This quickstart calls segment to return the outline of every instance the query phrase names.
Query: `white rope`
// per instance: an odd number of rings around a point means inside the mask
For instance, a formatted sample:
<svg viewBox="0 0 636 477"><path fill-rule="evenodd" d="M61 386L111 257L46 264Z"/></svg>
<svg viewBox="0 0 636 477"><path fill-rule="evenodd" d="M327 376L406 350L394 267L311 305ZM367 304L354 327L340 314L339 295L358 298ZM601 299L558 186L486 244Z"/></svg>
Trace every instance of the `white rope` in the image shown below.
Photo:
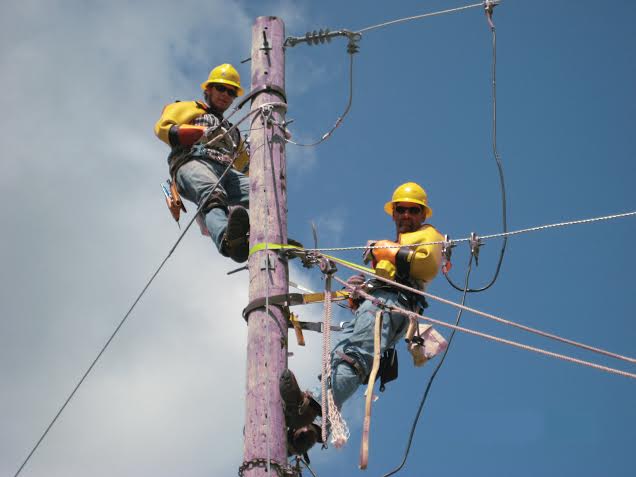
<svg viewBox="0 0 636 477"><path fill-rule="evenodd" d="M265 315L266 337L266 345L265 354L269 359L270 353L270 324L269 315L270 311L269 307L270 285L269 262L269 220L270 216L269 201L265 200L266 217L265 222L265 259L267 264L265 273L266 273ZM270 465L271 459L271 430L270 421L271 407L268 377L270 373L264 372L266 401L266 440L267 462L267 469L268 475L271 475L271 469ZM269 148L269 141L267 127L267 122L262 105L260 111L263 124L264 130L264 142L265 150L264 155L271 152ZM263 188L264 198L267 199L267 173L265 157L263 163ZM269 369L269 362L265 361L265 366Z"/></svg>
<svg viewBox="0 0 636 477"><path fill-rule="evenodd" d="M357 271L389 284L403 289L412 293L427 297L440 302L478 315L504 324L516 327L525 331L537 334L541 336L555 340L593 352L632 363L636 363L636 359L615 353L562 337L510 321L488 313L469 307L451 301L431 294L399 283L376 275L373 273L360 269L338 260L333 257L331 259L350 269Z"/></svg>
<svg viewBox="0 0 636 477"><path fill-rule="evenodd" d="M604 366L598 364L549 351L491 335L459 326L454 325L409 311L396 306L385 306L383 301L367 293L360 290L337 277L333 278L349 289L354 290L361 296L366 299L375 302L381 302L381 305L392 312L396 312L405 316L427 321L434 324L477 336L497 342L540 354L589 367L606 372L634 379L636 379L636 374Z"/></svg>
<svg viewBox="0 0 636 477"><path fill-rule="evenodd" d="M328 411L328 400L327 395L328 385L331 375L330 355L331 343L330 339L331 311L331 278L328 274L325 279L324 315L323 320L322 366L321 385L322 428L321 429L323 442L327 441Z"/></svg>
<svg viewBox="0 0 636 477"><path fill-rule="evenodd" d="M549 229L596 222L600 221L604 221L632 216L636 216L636 210L629 212L603 216L586 219L575 220L537 226L519 230L492 234L477 237L481 240L485 240L510 236ZM325 252L379 249L401 248L403 245L365 246L336 247L328 248L304 249L310 252ZM435 241L410 244L407 247L415 247L429 245L436 245L453 244L470 241L471 237L449 240L449 242L441 241Z"/></svg>
<svg viewBox="0 0 636 477"><path fill-rule="evenodd" d="M332 387L327 385L331 380L331 323L332 309L331 286L331 277L327 275L326 280L324 305L323 338L322 369L321 383L322 389L321 397L322 415L322 438L323 442L327 441L329 426L331 431L331 442L336 448L340 448L344 446L348 440L350 435L348 427L334 402Z"/></svg>

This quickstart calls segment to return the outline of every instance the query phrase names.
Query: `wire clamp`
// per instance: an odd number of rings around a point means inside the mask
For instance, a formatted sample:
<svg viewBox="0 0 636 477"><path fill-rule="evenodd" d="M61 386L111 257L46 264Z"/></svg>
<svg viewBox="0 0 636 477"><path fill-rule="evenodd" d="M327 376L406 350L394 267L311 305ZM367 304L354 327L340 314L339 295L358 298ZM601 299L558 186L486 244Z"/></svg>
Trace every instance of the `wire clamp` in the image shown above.
<svg viewBox="0 0 636 477"><path fill-rule="evenodd" d="M456 245L451 239L450 241L450 237L447 233L444 237L444 240L442 244L442 270L444 274L448 273L452 267L451 258L452 254L452 250Z"/></svg>
<svg viewBox="0 0 636 477"><path fill-rule="evenodd" d="M263 121L266 125L271 127L271 126L274 122L272 118L273 109L273 105L271 104L267 104L261 107L261 113L263 117Z"/></svg>
<svg viewBox="0 0 636 477"><path fill-rule="evenodd" d="M302 263L304 268L311 268L315 265L320 263L320 258L316 252L310 251L304 249L298 248L285 248L278 251L279 256L283 259L290 260L288 259L299 258Z"/></svg>
<svg viewBox="0 0 636 477"><path fill-rule="evenodd" d="M500 4L500 0L485 0L484 5L484 9L490 29L494 32L495 26L492 18L494 7Z"/></svg>
<svg viewBox="0 0 636 477"><path fill-rule="evenodd" d="M324 258L320 259L319 266L321 272L329 277L333 275L334 275L337 270L337 268L334 262L328 259L323 257Z"/></svg>
<svg viewBox="0 0 636 477"><path fill-rule="evenodd" d="M471 253L475 259L476 266L478 266L479 251L481 246L485 243L479 238L477 234L473 232L471 232L469 243L471 251Z"/></svg>
<svg viewBox="0 0 636 477"><path fill-rule="evenodd" d="M345 31L345 33L348 39L347 49L347 53L351 55L358 53L360 48L358 44L362 37L360 33Z"/></svg>
<svg viewBox="0 0 636 477"><path fill-rule="evenodd" d="M290 119L282 122L278 121L274 122L274 123L283 133L286 139L287 140L291 140L292 136L292 134L288 127L288 125L289 125L295 121L294 119Z"/></svg>

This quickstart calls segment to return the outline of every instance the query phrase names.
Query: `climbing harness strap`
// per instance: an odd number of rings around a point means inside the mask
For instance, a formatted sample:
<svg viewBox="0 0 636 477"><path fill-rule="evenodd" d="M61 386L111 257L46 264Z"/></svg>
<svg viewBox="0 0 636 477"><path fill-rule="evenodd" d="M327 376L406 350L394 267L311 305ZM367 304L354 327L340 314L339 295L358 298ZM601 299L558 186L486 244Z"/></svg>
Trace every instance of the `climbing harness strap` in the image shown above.
<svg viewBox="0 0 636 477"><path fill-rule="evenodd" d="M325 298L325 293L287 293L289 294L271 295L267 299L264 297L253 300L245 307L242 314L244 319L247 321L249 314L256 309L265 307L267 301L270 306L274 305L286 308L292 306L323 302ZM341 301L349 298L350 292L346 291L336 291L330 293L330 298L335 301Z"/></svg>
<svg viewBox="0 0 636 477"><path fill-rule="evenodd" d="M317 253L311 249L306 249L300 246L289 244L285 244L261 242L254 245L249 252L249 256L260 251L266 250L281 250L286 251L286 254L291 257L308 257L315 259L314 264L319 261L313 256ZM374 273L373 269L339 258L321 252L320 256L341 264L355 268L363 272Z"/></svg>
<svg viewBox="0 0 636 477"><path fill-rule="evenodd" d="M365 416L363 424L363 430L360 454L360 461L359 468L363 470L367 468L368 462L369 438L371 415L371 407L373 399L373 390L375 382L380 366L381 331L382 330L383 312L379 309L375 315L374 338L374 352L373 363L366 392L365 412Z"/></svg>
<svg viewBox="0 0 636 477"><path fill-rule="evenodd" d="M352 367L358 376L362 384L368 384L368 376L364 369L361 365L356 359L349 355L341 351L337 350L334 353L338 358Z"/></svg>

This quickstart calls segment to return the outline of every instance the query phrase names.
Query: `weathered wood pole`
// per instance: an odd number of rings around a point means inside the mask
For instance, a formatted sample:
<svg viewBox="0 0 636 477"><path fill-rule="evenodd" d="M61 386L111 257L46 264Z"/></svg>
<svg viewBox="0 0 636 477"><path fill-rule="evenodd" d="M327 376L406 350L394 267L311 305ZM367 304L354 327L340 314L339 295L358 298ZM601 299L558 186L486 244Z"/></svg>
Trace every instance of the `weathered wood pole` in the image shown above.
<svg viewBox="0 0 636 477"><path fill-rule="evenodd" d="M274 305L269 307L269 317L264 308L255 309L248 316L248 332L244 461L248 463L256 459L270 459L282 465L287 463L284 418L278 384L279 377L287 365L287 350L283 340L287 335L287 321L282 309ZM251 124L250 201L250 213L251 223L250 248L259 243L287 243L287 213L285 144L281 129L273 123L283 124L285 107L273 107L269 124L261 113L253 112L265 103L284 103L285 99L281 94L266 90L253 98ZM267 84L284 91L284 22L276 17L258 17L253 25L251 59L252 70L251 85L253 91ZM275 251L263 250L253 254L249 260L249 301L269 296L288 293L288 269L286 261L280 259ZM268 475L265 468L258 466L244 473L249 477L277 476L276 469Z"/></svg>

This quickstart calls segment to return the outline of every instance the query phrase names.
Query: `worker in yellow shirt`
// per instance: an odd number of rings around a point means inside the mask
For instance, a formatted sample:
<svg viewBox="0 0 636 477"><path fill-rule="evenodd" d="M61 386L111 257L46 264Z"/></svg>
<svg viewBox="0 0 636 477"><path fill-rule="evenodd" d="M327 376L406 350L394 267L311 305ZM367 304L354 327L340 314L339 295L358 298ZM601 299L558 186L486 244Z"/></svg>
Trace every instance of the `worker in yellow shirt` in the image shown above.
<svg viewBox="0 0 636 477"><path fill-rule="evenodd" d="M201 216L209 233L221 254L239 262L246 262L248 255L249 213L249 182L246 173L250 157L240 134L223 115L237 96L243 95L238 71L231 64L223 64L212 69L207 80L201 84L204 101L178 101L165 106L155 128L155 134L172 148L168 160L171 178L181 196L202 207ZM225 172L230 165L234 166Z"/></svg>
<svg viewBox="0 0 636 477"><path fill-rule="evenodd" d="M387 240L371 241L365 255L372 264L376 275L422 290L432 281L439 271L442 260L442 245L426 243L443 241L444 237L432 225L425 223L432 213L425 190L416 183L408 182L396 188L390 201L386 203L384 209L392 218L396 228L396 241ZM344 325L341 341L335 345L331 354L331 379L327 384L331 389L335 405L340 409L345 401L352 396L359 386L367 382L372 368L374 351L374 324L379 306L370 300L351 301L354 319ZM286 420L290 429L288 433L288 444L292 452L303 454L320 439L320 428L311 421L320 413L320 386L311 392L301 393L291 370L285 370L280 381L281 394L287 410L290 403L301 402L297 407L302 411L298 417L286 411ZM377 279L366 280L362 275L350 277L349 284L362 287L376 299L390 306L405 308L419 313L426 305L424 298ZM382 325L380 350L386 363L380 366L386 376L381 376L384 382L397 377L397 369L391 370L391 364L398 362L392 359L391 352L407 330L409 319L400 314L384 311Z"/></svg>

